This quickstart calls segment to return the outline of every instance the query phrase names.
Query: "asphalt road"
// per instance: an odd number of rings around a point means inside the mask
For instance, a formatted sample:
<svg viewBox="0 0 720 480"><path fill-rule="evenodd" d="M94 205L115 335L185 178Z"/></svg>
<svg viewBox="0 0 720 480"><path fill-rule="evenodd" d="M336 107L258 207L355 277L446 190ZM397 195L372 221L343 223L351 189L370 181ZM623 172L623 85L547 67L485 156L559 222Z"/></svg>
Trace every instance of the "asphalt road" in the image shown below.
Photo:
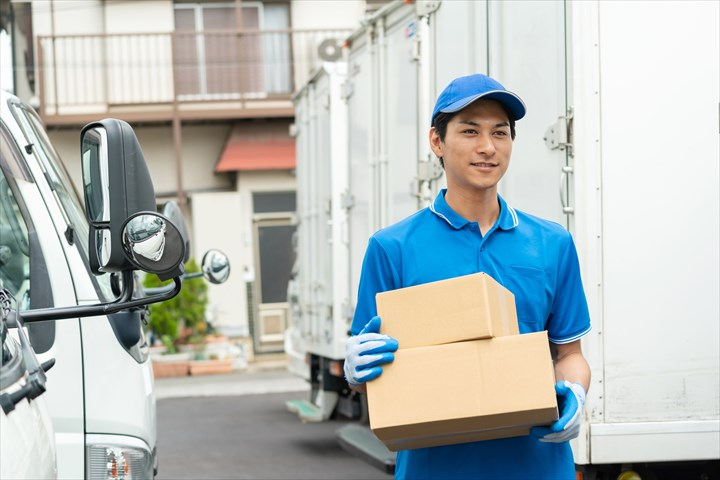
<svg viewBox="0 0 720 480"><path fill-rule="evenodd" d="M333 421L314 424L302 424L295 415L286 410L285 403L289 399L306 398L306 385L284 372L260 372L253 374L234 374L212 378L158 379L156 385L158 396L158 445L159 465L158 480L193 479L374 479L389 480L391 476L344 451L335 439L335 430L345 423Z"/></svg>

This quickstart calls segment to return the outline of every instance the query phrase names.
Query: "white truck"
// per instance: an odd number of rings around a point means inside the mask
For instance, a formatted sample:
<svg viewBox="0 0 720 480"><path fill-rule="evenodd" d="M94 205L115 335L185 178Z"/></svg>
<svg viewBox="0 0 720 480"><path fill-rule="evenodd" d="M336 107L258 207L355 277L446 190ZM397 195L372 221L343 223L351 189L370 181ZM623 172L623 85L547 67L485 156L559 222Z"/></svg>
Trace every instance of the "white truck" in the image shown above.
<svg viewBox="0 0 720 480"><path fill-rule="evenodd" d="M153 187L141 149L130 125L110 118L87 125L81 132L85 208L81 203L34 109L3 90L0 108L0 288L15 299L14 315L18 333L26 326L30 344L44 367L54 366L50 372L34 369L44 396L34 399L39 413L45 403L52 425L39 433L53 438L48 455L22 447L23 443L14 433L38 434L40 424L24 422L18 411L3 412L2 473L10 478L44 478L51 469L22 471L14 467L11 457L22 459L18 466L51 458L59 479L132 479L153 478L158 466L156 447L156 407L148 343L143 325L146 305L174 297L180 290L184 276L189 244L182 217L171 204L158 215ZM135 278L136 269L157 274L162 279L174 279L170 286L153 292L142 292ZM207 257L216 264L203 266L212 282L224 281L229 270L217 264L224 256L215 252ZM5 430L5 419L23 427L18 430ZM24 387L11 385L2 392L11 395ZM35 444L48 445L41 438ZM0 379L7 365L3 362Z"/></svg>
<svg viewBox="0 0 720 480"><path fill-rule="evenodd" d="M0 287L0 408L0 479L54 479L57 475L54 431L45 399L42 395L46 386L45 368L49 369L50 363L44 366L40 364L24 331L16 328L11 319L14 313L14 298L7 288ZM17 333L17 337L10 333L11 329Z"/></svg>
<svg viewBox="0 0 720 480"><path fill-rule="evenodd" d="M500 185L500 193L515 207L562 224L575 236L594 329L582 341L593 374L581 436L572 442L578 473L586 478L613 478L635 472L645 478L678 468L680 478L716 478L720 473L720 279L719 193L720 5L716 2L630 2L596 1L508 2L452 0L389 3L348 38L344 63L325 67L295 96L298 157L298 263L290 291L292 304L287 351L295 372L304 356L311 369L303 374L313 385L311 398L287 404L305 421L320 421L339 415L365 420L361 397L348 390L341 380L343 349L355 301L362 258L370 234L426 205L443 185L441 172L427 145L430 113L437 94L454 76L478 72L490 74L525 100L529 114L518 123L511 167ZM366 427L351 425L338 432L344 447L356 447L391 472L394 458L371 440Z"/></svg>

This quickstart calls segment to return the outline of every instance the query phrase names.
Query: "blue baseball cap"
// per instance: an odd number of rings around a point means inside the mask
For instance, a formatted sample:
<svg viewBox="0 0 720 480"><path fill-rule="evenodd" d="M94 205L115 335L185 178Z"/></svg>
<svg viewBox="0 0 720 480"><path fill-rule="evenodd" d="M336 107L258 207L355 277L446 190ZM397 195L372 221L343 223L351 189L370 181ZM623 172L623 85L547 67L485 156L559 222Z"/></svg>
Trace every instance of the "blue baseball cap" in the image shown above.
<svg viewBox="0 0 720 480"><path fill-rule="evenodd" d="M435 105L431 119L431 126L436 116L441 112L445 113L458 112L480 98L486 98L496 100L505 106L514 120L519 120L525 115L526 109L523 101L515 94L509 91L494 79L482 74L474 74L454 79L440 94Z"/></svg>

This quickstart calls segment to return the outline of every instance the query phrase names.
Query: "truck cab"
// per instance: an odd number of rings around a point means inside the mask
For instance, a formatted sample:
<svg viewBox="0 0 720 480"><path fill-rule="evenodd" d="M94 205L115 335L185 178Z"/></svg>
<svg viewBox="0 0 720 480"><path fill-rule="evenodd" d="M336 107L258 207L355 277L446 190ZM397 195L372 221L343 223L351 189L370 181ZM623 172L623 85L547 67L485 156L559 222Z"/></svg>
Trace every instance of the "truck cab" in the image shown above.
<svg viewBox="0 0 720 480"><path fill-rule="evenodd" d="M181 214L171 219L156 212L155 194L142 152L131 127L121 120L107 119L86 126L81 133L84 204L78 195L35 110L12 95L2 91L0 133L0 289L5 289L15 300L17 331L27 327L27 336L41 364L54 366L45 378L45 393L39 400L47 406L57 459L57 477L72 479L154 478L158 467L156 443L156 402L145 315L147 304L171 298L180 291L189 245ZM162 279L175 282L151 296L141 290L135 274L138 270L157 274ZM3 473L8 462L3 434Z"/></svg>

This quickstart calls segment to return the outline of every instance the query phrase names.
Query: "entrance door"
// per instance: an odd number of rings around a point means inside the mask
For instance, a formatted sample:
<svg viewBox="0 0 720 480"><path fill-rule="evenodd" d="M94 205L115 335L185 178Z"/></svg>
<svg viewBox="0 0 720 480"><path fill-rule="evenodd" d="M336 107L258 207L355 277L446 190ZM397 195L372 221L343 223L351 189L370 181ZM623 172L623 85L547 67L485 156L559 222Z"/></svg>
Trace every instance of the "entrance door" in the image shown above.
<svg viewBox="0 0 720 480"><path fill-rule="evenodd" d="M252 323L252 333L255 353L283 352L284 335L287 326L289 311L287 292L295 255L292 243L296 228L292 220L295 209L295 192L274 192L272 193L257 193L253 195L255 216L253 225L254 235L255 280L254 287L254 313Z"/></svg>

